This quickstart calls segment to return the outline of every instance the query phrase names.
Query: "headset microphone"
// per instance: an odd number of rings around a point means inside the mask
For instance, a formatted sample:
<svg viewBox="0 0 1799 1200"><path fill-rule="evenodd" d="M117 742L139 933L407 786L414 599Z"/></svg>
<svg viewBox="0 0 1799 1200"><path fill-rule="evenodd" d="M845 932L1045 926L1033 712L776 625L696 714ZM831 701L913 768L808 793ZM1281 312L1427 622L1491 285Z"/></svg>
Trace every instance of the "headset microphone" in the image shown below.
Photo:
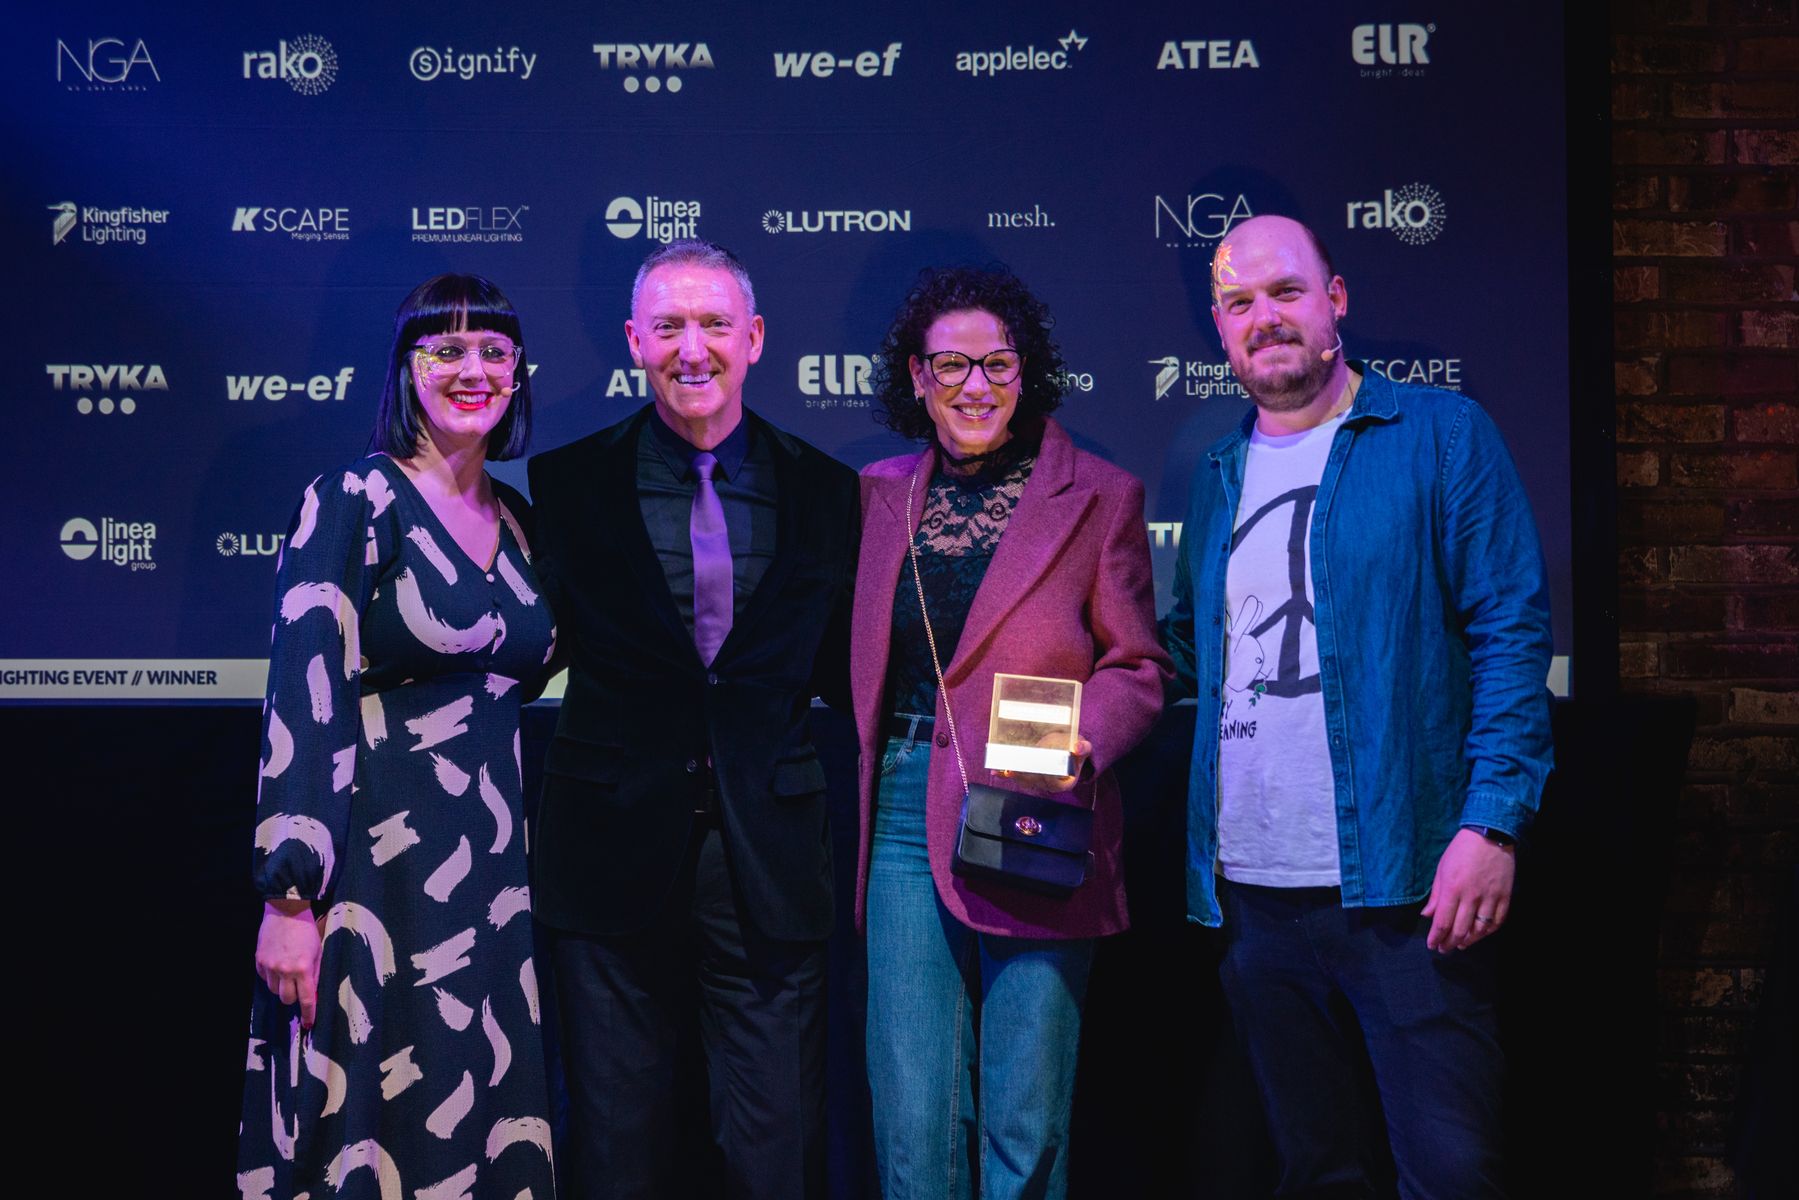
<svg viewBox="0 0 1799 1200"><path fill-rule="evenodd" d="M1343 350L1343 342L1340 333L1337 337L1335 345L1331 348L1326 350L1321 353L1321 361L1328 363L1332 361L1338 353Z"/></svg>

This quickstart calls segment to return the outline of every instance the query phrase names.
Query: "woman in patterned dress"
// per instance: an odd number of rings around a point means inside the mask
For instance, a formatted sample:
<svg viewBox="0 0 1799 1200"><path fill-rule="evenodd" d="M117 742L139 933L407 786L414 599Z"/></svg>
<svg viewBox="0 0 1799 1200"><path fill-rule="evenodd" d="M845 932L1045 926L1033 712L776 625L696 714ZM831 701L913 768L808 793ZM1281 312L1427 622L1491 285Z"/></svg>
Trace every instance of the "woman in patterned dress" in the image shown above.
<svg viewBox="0 0 1799 1200"><path fill-rule="evenodd" d="M553 1197L547 1098L532 947L519 750L519 707L542 689L555 633L532 571L523 498L485 473L484 461L521 455L529 438L530 393L517 314L496 286L474 275L441 275L422 284L401 304L371 455L318 478L306 489L280 558L255 836L254 881L264 899L236 1181L244 1199Z"/></svg>

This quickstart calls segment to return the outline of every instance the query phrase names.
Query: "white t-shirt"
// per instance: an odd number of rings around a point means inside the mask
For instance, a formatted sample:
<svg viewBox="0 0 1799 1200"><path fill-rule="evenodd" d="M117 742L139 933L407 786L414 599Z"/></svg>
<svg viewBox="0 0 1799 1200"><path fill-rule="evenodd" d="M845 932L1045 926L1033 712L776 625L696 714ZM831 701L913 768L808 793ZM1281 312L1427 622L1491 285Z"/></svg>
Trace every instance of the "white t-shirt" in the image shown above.
<svg viewBox="0 0 1799 1200"><path fill-rule="evenodd" d="M1334 436L1343 423L1341 414L1312 429L1292 435L1251 434L1227 573L1225 680L1221 693L1218 869L1231 881L1274 887L1336 886L1340 880L1337 822L1314 625L1310 535L1314 501Z"/></svg>

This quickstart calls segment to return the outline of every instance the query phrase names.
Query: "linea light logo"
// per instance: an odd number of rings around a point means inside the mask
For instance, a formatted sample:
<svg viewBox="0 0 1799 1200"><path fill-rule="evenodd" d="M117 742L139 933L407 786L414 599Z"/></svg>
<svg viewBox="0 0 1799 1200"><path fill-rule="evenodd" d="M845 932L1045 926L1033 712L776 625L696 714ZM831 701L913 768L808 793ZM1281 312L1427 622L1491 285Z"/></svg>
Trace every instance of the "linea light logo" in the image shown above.
<svg viewBox="0 0 1799 1200"><path fill-rule="evenodd" d="M697 238L697 221L701 215L701 203L696 200L670 200L650 195L641 201L632 197L622 196L613 199L606 207L604 214L608 230L614 237L626 240L642 236L667 244L678 238Z"/></svg>
<svg viewBox="0 0 1799 1200"><path fill-rule="evenodd" d="M1440 235L1446 221L1446 206L1441 194L1428 185L1415 182L1396 189L1386 189L1380 199L1349 202L1346 206L1346 228L1389 229L1403 242L1412 245L1422 245L1433 241Z"/></svg>
<svg viewBox="0 0 1799 1200"><path fill-rule="evenodd" d="M303 34L290 41L280 40L275 50L244 52L243 57L243 78L248 79L281 79L300 95L315 96L327 90L337 78L338 59L330 42L314 34Z"/></svg>
<svg viewBox="0 0 1799 1200"><path fill-rule="evenodd" d="M62 552L73 561L84 561L98 555L103 561L135 571L157 569L151 553L158 532L154 523L102 518L98 526L87 518L75 517L67 520L61 527L60 540Z"/></svg>

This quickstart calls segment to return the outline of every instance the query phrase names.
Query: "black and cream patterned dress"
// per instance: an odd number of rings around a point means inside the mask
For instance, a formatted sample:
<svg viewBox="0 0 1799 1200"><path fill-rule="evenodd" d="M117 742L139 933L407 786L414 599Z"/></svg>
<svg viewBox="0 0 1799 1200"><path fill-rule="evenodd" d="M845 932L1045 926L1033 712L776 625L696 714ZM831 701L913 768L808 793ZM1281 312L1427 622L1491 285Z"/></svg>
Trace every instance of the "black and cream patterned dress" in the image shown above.
<svg viewBox="0 0 1799 1200"><path fill-rule="evenodd" d="M311 899L324 937L315 1026L302 1032L297 1011L255 982L236 1183L244 1200L552 1198L554 1194L538 993L533 963L519 749L520 705L541 688L554 638L553 622L531 569L523 500L495 482L502 515L498 550L490 567L475 563L445 530L411 481L388 457L373 454L308 486L280 560L255 838L254 877L261 896Z"/></svg>

